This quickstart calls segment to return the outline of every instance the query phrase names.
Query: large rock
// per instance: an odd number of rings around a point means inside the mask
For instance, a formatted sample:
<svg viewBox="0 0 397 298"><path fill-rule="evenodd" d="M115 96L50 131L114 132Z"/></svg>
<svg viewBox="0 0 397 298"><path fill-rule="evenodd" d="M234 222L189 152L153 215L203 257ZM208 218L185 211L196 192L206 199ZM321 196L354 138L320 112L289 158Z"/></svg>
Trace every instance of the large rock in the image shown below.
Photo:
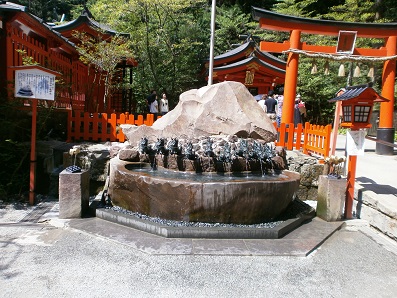
<svg viewBox="0 0 397 298"><path fill-rule="evenodd" d="M277 132L268 116L259 106L254 98L243 84L236 82L228 81L196 89L192 89L180 95L180 100L177 106L163 117L159 119L150 127L145 125L139 126L125 124L121 126L123 132L131 145L136 146L141 138L145 137L149 138L160 137L166 138L175 137L195 138L199 137L223 134L228 135L235 135L239 137L259 139L269 142L275 141L277 137Z"/></svg>

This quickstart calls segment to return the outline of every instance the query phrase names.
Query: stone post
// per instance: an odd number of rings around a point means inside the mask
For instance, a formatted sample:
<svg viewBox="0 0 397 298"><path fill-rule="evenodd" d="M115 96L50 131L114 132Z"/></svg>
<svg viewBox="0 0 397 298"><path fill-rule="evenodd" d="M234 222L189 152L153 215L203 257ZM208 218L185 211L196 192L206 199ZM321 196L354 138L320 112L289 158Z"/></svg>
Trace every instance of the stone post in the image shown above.
<svg viewBox="0 0 397 298"><path fill-rule="evenodd" d="M346 189L347 183L346 178L336 179L338 178L329 177L326 175L320 175L319 178L318 194L317 203L317 211L316 209L317 216L327 221L336 221L342 219L343 212L346 196Z"/></svg>
<svg viewBox="0 0 397 298"><path fill-rule="evenodd" d="M89 171L83 169L81 172L75 173L68 172L67 170L63 170L59 175L59 218L65 219L74 218L79 218L88 213L89 209L89 184L90 178Z"/></svg>

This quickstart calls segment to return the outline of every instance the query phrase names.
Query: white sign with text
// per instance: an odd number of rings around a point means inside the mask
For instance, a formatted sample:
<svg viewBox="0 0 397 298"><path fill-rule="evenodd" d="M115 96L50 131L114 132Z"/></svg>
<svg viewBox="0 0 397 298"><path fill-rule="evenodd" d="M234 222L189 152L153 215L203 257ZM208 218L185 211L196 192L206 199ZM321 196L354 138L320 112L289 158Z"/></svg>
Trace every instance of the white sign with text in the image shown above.
<svg viewBox="0 0 397 298"><path fill-rule="evenodd" d="M348 155L357 155L361 156L364 155L365 139L366 134L366 130L360 129L362 130L348 130L346 136L346 150Z"/></svg>
<svg viewBox="0 0 397 298"><path fill-rule="evenodd" d="M49 73L38 69L26 69L22 70L15 70L15 97L28 98L33 98L45 100L54 100L55 94L55 75Z"/></svg>

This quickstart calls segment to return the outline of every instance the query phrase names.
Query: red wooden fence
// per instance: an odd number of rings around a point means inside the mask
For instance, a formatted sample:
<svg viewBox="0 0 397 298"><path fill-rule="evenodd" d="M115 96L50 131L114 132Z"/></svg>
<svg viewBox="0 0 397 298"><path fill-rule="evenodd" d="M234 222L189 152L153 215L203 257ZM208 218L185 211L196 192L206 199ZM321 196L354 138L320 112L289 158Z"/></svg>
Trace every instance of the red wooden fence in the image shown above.
<svg viewBox="0 0 397 298"><path fill-rule="evenodd" d="M326 157L329 156L330 146L330 138L332 127L331 125L322 126L318 125L314 125L306 122L304 128L302 124L298 124L295 128L294 124L289 124L281 123L280 127L276 127L278 134L278 139L275 145L284 147L287 150L302 150L306 154L322 157Z"/></svg>
<svg viewBox="0 0 397 298"><path fill-rule="evenodd" d="M135 116L130 114L120 114L92 113L76 111L69 111L68 120L68 141L113 141L124 142L126 139L120 127L121 124L144 125L151 126L154 121L154 114L139 115ZM278 134L278 140L275 142L277 146L281 146L289 150L301 150L306 154L313 155L326 158L325 157L329 156L330 146L331 125L323 126L306 123L304 127L299 123L296 128L293 123L289 124L282 123L280 127L276 127Z"/></svg>
<svg viewBox="0 0 397 298"><path fill-rule="evenodd" d="M124 142L126 139L120 127L121 124L144 125L151 126L154 121L154 114L147 114L145 118L144 115L139 115L135 116L127 113L125 114L119 114L111 113L113 114L101 113L92 113L77 111L69 111L68 118L68 142L75 141L113 141Z"/></svg>

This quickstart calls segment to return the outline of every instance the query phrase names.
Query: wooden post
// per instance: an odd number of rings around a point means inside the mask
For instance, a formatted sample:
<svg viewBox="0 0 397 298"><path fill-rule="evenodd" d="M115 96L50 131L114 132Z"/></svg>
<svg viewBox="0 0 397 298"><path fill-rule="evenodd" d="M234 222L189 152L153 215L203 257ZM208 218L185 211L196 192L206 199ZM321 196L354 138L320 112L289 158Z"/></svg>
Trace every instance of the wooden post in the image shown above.
<svg viewBox="0 0 397 298"><path fill-rule="evenodd" d="M32 123L31 142L30 163L30 180L29 197L29 201L30 205L34 205L35 201L35 186L36 164L36 132L37 110L37 105L38 101L35 97L32 100Z"/></svg>
<svg viewBox="0 0 397 298"><path fill-rule="evenodd" d="M334 120L332 134L332 139L331 146L330 155L335 155L336 146L337 140L338 130L340 122L340 117L342 114L342 103L341 101L337 101L336 104L334 116Z"/></svg>
<svg viewBox="0 0 397 298"><path fill-rule="evenodd" d="M394 107L395 96L394 95L395 89L396 67L396 61L392 59L385 62L382 75L382 96L388 99L389 101L380 103L380 107L379 122L379 126L377 130L377 138L387 142L393 143L394 140L395 130L393 123ZM391 36L387 38L386 47L389 57L397 54L396 44L397 45L397 36ZM376 153L382 155L393 155L393 148L376 142Z"/></svg>
<svg viewBox="0 0 397 298"><path fill-rule="evenodd" d="M356 171L357 156L355 155L349 155L348 163L347 184L346 194L345 209L345 219L352 219L352 213L354 197L354 187L355 183Z"/></svg>

